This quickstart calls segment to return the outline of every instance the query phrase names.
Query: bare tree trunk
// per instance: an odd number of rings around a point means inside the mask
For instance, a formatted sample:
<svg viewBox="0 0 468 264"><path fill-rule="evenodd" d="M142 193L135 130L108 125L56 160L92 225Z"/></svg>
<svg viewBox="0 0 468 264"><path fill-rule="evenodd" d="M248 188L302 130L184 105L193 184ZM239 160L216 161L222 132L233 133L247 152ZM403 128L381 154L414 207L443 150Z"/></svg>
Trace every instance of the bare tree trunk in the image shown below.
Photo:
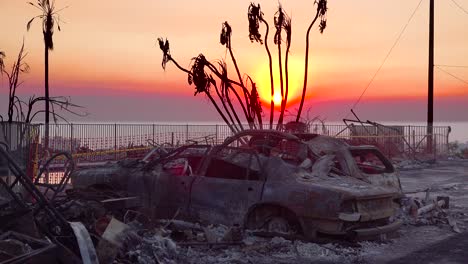
<svg viewBox="0 0 468 264"><path fill-rule="evenodd" d="M49 51L47 46L45 46L45 100L45 127L44 144L43 149L44 151L48 151L49 145L49 111L50 113L49 104L49 54L48 50Z"/></svg>
<svg viewBox="0 0 468 264"><path fill-rule="evenodd" d="M226 87L226 91L225 91L228 103L229 106L234 115L234 116L237 121L239 125L241 130L244 130L243 126L237 114L237 112L236 112L232 103L229 96L229 89L230 88Z"/></svg>
<svg viewBox="0 0 468 264"><path fill-rule="evenodd" d="M289 57L290 43L288 43L285 56L285 85L286 85L285 89L285 93L284 98L282 101L281 109L280 113L280 117L278 122L278 126L283 124L284 115L285 109L286 111L286 106L288 98L289 84L289 76L288 61Z"/></svg>
<svg viewBox="0 0 468 264"><path fill-rule="evenodd" d="M252 116L250 115L251 111L251 104L249 98L249 93L247 89L244 85L244 83L241 76L240 71L238 67L237 62L232 51L231 41L229 38L229 44L228 49L230 53L231 58L235 67L244 95L245 102L247 110L248 116L246 116L250 129L254 128L253 120L254 120Z"/></svg>
<svg viewBox="0 0 468 264"><path fill-rule="evenodd" d="M247 117L249 125L249 126L252 130L253 126L252 122L253 118L250 115L250 110L251 110L248 91L244 85L237 62L232 51L231 41L229 38L228 48L229 52L237 73L239 80L240 84L242 85L242 89L244 94L244 97L248 115Z"/></svg>
<svg viewBox="0 0 468 264"><path fill-rule="evenodd" d="M232 126L226 118L224 114L223 114L221 110L218 106L216 102L209 92L205 92L205 93L208 97L212 103L215 107L217 111L220 115L224 121L226 123L233 133L237 133L236 129Z"/></svg>
<svg viewBox="0 0 468 264"><path fill-rule="evenodd" d="M240 131L239 130L235 124L235 122L229 110L226 105L226 104L223 99L223 98L220 93L216 84L215 86L214 84L217 95L220 100L222 104L224 109L226 112L228 116L230 121L231 121L233 128L235 128L236 131ZM240 126L240 121L238 121L239 123ZM228 101L229 103L229 98Z"/></svg>
<svg viewBox="0 0 468 264"><path fill-rule="evenodd" d="M299 108L296 119L296 122L299 122L304 103L307 87L308 69L308 65L309 45L309 37L311 29L318 17L319 13L317 12L307 31L306 38L305 62L304 81L302 95Z"/></svg>
<svg viewBox="0 0 468 264"><path fill-rule="evenodd" d="M272 62L272 58L271 53L268 46L268 42L269 26L267 22L262 18L261 19L261 20L266 26L265 41L264 39L265 46L269 59L270 78L271 92L271 97L270 116L270 124L269 128L271 129L273 128L274 108L274 82L273 75Z"/></svg>
<svg viewBox="0 0 468 264"><path fill-rule="evenodd" d="M282 109L283 111L284 95L284 91L283 74L282 63L281 44L281 37L280 35L278 42L278 50L279 68L280 80L281 94L282 100L281 98L281 103L280 110L281 108L280 115L278 121L277 128L275 129L279 130L281 127L283 118L283 114Z"/></svg>

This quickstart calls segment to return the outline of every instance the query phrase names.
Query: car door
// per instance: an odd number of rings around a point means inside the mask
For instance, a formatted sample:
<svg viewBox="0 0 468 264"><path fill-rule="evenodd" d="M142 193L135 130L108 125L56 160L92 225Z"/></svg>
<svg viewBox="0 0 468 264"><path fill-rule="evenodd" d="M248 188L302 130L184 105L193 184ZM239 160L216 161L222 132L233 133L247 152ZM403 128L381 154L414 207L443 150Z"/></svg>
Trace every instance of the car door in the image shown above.
<svg viewBox="0 0 468 264"><path fill-rule="evenodd" d="M206 147L202 146L196 146L194 147L188 148L172 158L168 159L161 163L161 168L159 173L155 173L154 177L155 181L153 190L154 193L152 201L155 214L158 218L173 218L184 219L188 217L188 207L189 203L191 186L196 177L195 174L199 166L204 154L194 154L189 152L195 150L202 152L207 152Z"/></svg>
<svg viewBox="0 0 468 264"><path fill-rule="evenodd" d="M222 151L210 157L203 169L201 175L196 178L192 185L190 205L190 212L194 219L198 220L204 223L222 224L230 226L234 224L243 225L244 218L249 208L256 203L260 201L264 184L261 165L257 154L247 150L235 149L236 152L226 151L231 154L238 153L234 156L228 156L220 154Z"/></svg>

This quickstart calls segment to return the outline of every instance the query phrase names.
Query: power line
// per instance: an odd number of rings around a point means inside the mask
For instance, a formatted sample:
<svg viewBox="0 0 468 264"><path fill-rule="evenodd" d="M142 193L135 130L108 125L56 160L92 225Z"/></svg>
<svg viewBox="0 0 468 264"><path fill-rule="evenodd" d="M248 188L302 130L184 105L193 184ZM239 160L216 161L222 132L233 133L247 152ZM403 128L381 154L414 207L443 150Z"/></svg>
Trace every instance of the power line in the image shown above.
<svg viewBox="0 0 468 264"><path fill-rule="evenodd" d="M459 4L454 0L451 0L456 6L466 14L468 15L468 11L465 9Z"/></svg>
<svg viewBox="0 0 468 264"><path fill-rule="evenodd" d="M398 43L409 24L422 3L422 0L420 0L418 4L414 10L406 23L399 34L397 38L386 55L384 59L377 70L374 74L365 88L357 100L350 109L354 109L361 100L364 95L373 82L376 77L386 62L390 55L393 50ZM346 119L349 115L349 112L346 117Z"/></svg>
<svg viewBox="0 0 468 264"><path fill-rule="evenodd" d="M466 81L455 75L449 72L444 70L438 66L435 67L437 68L441 71L448 75L449 75L454 78L462 82L467 85L468 85L468 81Z"/></svg>
<svg viewBox="0 0 468 264"><path fill-rule="evenodd" d="M468 68L468 66L460 65L435 65L433 66L440 67L444 67L459 68Z"/></svg>

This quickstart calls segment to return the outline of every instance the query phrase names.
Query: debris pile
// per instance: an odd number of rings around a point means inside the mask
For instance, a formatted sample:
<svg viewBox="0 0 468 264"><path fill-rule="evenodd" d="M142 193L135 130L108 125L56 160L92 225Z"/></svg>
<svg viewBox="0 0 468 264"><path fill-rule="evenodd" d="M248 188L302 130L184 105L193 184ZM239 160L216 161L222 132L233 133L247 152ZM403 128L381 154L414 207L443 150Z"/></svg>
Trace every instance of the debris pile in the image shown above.
<svg viewBox="0 0 468 264"><path fill-rule="evenodd" d="M463 212L449 211L449 197L445 196L438 196L436 200L430 199L429 196L429 191L427 191L424 199L417 197L406 197L402 199L402 205L398 217L403 220L407 224L417 226L431 225L444 226L449 226L455 233L462 233L459 225L460 221L466 215Z"/></svg>

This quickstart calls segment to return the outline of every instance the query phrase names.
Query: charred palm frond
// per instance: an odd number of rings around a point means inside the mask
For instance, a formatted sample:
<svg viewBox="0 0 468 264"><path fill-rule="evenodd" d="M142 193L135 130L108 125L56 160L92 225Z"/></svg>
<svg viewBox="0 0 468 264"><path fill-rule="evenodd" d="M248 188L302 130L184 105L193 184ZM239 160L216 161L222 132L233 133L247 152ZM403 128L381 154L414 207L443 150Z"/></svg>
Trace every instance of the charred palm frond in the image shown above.
<svg viewBox="0 0 468 264"><path fill-rule="evenodd" d="M263 14L260 8L260 4L256 5L253 3L251 3L248 10L249 30L249 37L252 42L255 41L262 43L261 44L265 43L265 49L267 53L269 61L270 86L271 92L270 105L270 109L269 128L271 129L273 128L274 108L274 81L272 60L272 56L268 46L268 42L269 26L267 22L263 17ZM266 27L265 37L263 42L261 39L261 35L259 32L259 24L260 22L264 23Z"/></svg>
<svg viewBox="0 0 468 264"><path fill-rule="evenodd" d="M220 36L220 43L228 48L230 48L230 41L232 33L232 31L231 27L227 21L226 21L222 24L222 28Z"/></svg>
<svg viewBox="0 0 468 264"><path fill-rule="evenodd" d="M279 44L280 44L282 40L281 33L282 32L285 15L281 5L279 5L278 10L275 14L274 19L274 23L276 30L276 32L274 38L274 44L278 45Z"/></svg>
<svg viewBox="0 0 468 264"><path fill-rule="evenodd" d="M249 38L252 42L256 41L262 44L263 42L261 38L261 35L259 31L260 20L264 19L263 18L263 14L261 11L260 4L256 5L253 3L251 3L248 9L249 32Z"/></svg>
<svg viewBox="0 0 468 264"><path fill-rule="evenodd" d="M284 13L284 17L282 25L283 28L286 33L286 45L289 46L291 45L292 33L292 27L291 18L285 14Z"/></svg>
<svg viewBox="0 0 468 264"><path fill-rule="evenodd" d="M320 33L323 33L324 29L325 31L327 21L326 14L328 10L327 5L327 0L319 0L317 3L317 12L320 19L319 29Z"/></svg>
<svg viewBox="0 0 468 264"><path fill-rule="evenodd" d="M280 82L281 102L280 109L280 114L278 120L277 129L282 126L282 121L284 113L283 112L284 100L285 96L284 91L283 68L282 59L282 51L281 47L282 43L282 34L283 26L285 18L285 14L280 4L278 7L278 11L275 13L274 18L274 25L276 30L274 38L274 43L277 45L278 49L278 60L279 68Z"/></svg>
<svg viewBox="0 0 468 264"><path fill-rule="evenodd" d="M262 114L263 111L259 96L257 87L250 76L248 76L248 80L249 80L251 84L250 101L250 109L251 113L250 114L253 120L256 116L260 129L263 129Z"/></svg>
<svg viewBox="0 0 468 264"><path fill-rule="evenodd" d="M291 19L288 15L284 13L283 15L283 19L281 27L282 27L286 34L286 43L285 64L285 87L284 94L281 106L280 115L279 119L278 120L278 128L282 126L284 116L289 94L289 53L291 45L292 33L292 26Z"/></svg>
<svg viewBox="0 0 468 264"><path fill-rule="evenodd" d="M166 38L165 42L163 38L158 38L159 47L163 53L163 57L161 65L164 70L166 69L167 61L168 63L171 57L170 52L170 50L169 42Z"/></svg>
<svg viewBox="0 0 468 264"><path fill-rule="evenodd" d="M55 1L43 0L38 0L36 4L29 2L28 3L41 11L41 14L34 17L27 22L27 27L28 32L33 21L37 18L42 20L42 29L44 38L44 42L45 46L48 50L53 50L54 46L53 39L54 29L56 24L59 31L61 30L60 23L60 19L59 12L64 9L56 10L55 5Z"/></svg>
<svg viewBox="0 0 468 264"><path fill-rule="evenodd" d="M194 95L205 92L206 93L210 93L209 89L211 85L214 81L213 77L205 72L205 67L208 63L204 55L202 53L196 57L192 58L193 63L190 72L192 73L188 75L188 81L189 85L194 84L196 89Z"/></svg>

